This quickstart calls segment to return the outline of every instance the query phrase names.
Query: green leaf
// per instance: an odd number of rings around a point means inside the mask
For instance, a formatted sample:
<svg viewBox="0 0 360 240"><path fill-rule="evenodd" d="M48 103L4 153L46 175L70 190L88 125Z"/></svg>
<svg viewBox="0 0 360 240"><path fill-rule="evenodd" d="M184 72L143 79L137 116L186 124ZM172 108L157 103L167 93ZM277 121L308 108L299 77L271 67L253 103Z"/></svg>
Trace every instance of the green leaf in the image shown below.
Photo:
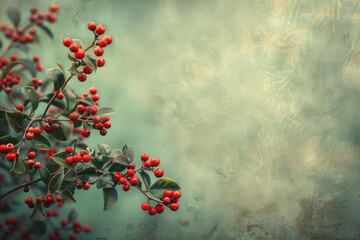
<svg viewBox="0 0 360 240"><path fill-rule="evenodd" d="M29 228L28 232L31 232L32 235L40 236L44 235L47 231L47 224L43 221L32 221L31 223L30 230Z"/></svg>
<svg viewBox="0 0 360 240"><path fill-rule="evenodd" d="M125 144L122 149L122 152L124 156L128 158L129 162L130 163L134 161L134 152L132 148L128 145Z"/></svg>
<svg viewBox="0 0 360 240"><path fill-rule="evenodd" d="M2 78L4 78L12 68L21 63L20 61L13 61L15 62L11 62L7 65L6 66L3 70L2 73Z"/></svg>
<svg viewBox="0 0 360 240"><path fill-rule="evenodd" d="M46 26L42 24L37 26L40 27L52 40L53 38L53 34L51 30Z"/></svg>
<svg viewBox="0 0 360 240"><path fill-rule="evenodd" d="M86 55L83 60L95 73L97 69L97 64L96 59L89 55Z"/></svg>
<svg viewBox="0 0 360 240"><path fill-rule="evenodd" d="M52 136L61 141L67 141L69 137L70 133L70 128L66 126L61 123L57 123L59 124L59 128L51 133Z"/></svg>
<svg viewBox="0 0 360 240"><path fill-rule="evenodd" d="M50 68L45 70L46 75L53 81L54 85L54 89L57 91L59 91L62 86L63 86L65 82L65 78L64 74L60 69L56 68Z"/></svg>
<svg viewBox="0 0 360 240"><path fill-rule="evenodd" d="M72 63L69 69L67 70L73 75L77 75L81 72L77 69L77 64L76 63Z"/></svg>
<svg viewBox="0 0 360 240"><path fill-rule="evenodd" d="M18 9L13 6L9 6L7 10L7 13L8 17L13 24L16 28L18 27L21 19L21 15Z"/></svg>
<svg viewBox="0 0 360 240"><path fill-rule="evenodd" d="M14 144L14 145L18 143L20 141L16 138L12 137L8 135L4 135L6 136L1 136L0 139L0 144L6 144L10 143Z"/></svg>
<svg viewBox="0 0 360 240"><path fill-rule="evenodd" d="M59 70L60 68L60 71L64 73L65 71L63 66L60 62L56 62L56 66L57 66Z"/></svg>
<svg viewBox="0 0 360 240"><path fill-rule="evenodd" d="M29 71L33 78L34 77L35 77L37 73L37 71L34 65L33 61L32 61L28 59L19 59L20 63Z"/></svg>
<svg viewBox="0 0 360 240"><path fill-rule="evenodd" d="M149 188L151 184L151 179L148 173L143 170L142 170L140 171L139 172L139 173L141 177L142 178L145 185L146 189L150 189Z"/></svg>
<svg viewBox="0 0 360 240"><path fill-rule="evenodd" d="M77 202L74 197L70 190L67 190L67 189L63 191L62 192L61 194L63 198L63 203L75 203Z"/></svg>
<svg viewBox="0 0 360 240"><path fill-rule="evenodd" d="M150 193L155 196L160 198L164 196L163 195L164 191L168 189L173 191L177 191L180 190L180 186L173 180L165 177L156 181L149 189Z"/></svg>
<svg viewBox="0 0 360 240"><path fill-rule="evenodd" d="M39 173L42 180L46 185L49 184L50 178L50 173L48 169L44 166L43 166L39 169Z"/></svg>
<svg viewBox="0 0 360 240"><path fill-rule="evenodd" d="M112 188L114 185L115 184L113 180L113 174L111 173L105 173L101 175L96 182L96 185L97 189L104 188Z"/></svg>
<svg viewBox="0 0 360 240"><path fill-rule="evenodd" d="M64 114L67 115L71 113L76 108L77 102L77 98L73 91L72 91L69 89L66 88L62 90L62 92L65 98L66 102L66 106L64 110Z"/></svg>
<svg viewBox="0 0 360 240"><path fill-rule="evenodd" d="M59 172L53 176L52 177L49 182L48 186L48 190L52 193L58 190L60 187L64 179L64 171L61 171Z"/></svg>
<svg viewBox="0 0 360 240"><path fill-rule="evenodd" d="M15 112L10 112L6 111L5 113L6 119L8 123L11 127L16 133L19 133L23 131L23 127L24 115L23 113L17 111Z"/></svg>
<svg viewBox="0 0 360 240"><path fill-rule="evenodd" d="M109 168L108 171L111 172L121 172L126 169L126 165L121 164L117 163L113 163Z"/></svg>
<svg viewBox="0 0 360 240"><path fill-rule="evenodd" d="M122 154L118 155L118 156L114 158L113 162L116 163L121 164L126 166L130 163L129 159Z"/></svg>
<svg viewBox="0 0 360 240"><path fill-rule="evenodd" d="M121 149L114 149L110 151L106 157L110 158L112 159L121 154L122 154L122 153Z"/></svg>
<svg viewBox="0 0 360 240"><path fill-rule="evenodd" d="M88 105L92 106L96 106L96 105L92 99L88 97L80 99L80 102L85 104Z"/></svg>
<svg viewBox="0 0 360 240"><path fill-rule="evenodd" d="M26 140L25 143L29 146L36 149L41 150L50 150L52 148L50 140L44 135L42 134L38 134L40 135L35 135L33 139L31 140Z"/></svg>
<svg viewBox="0 0 360 240"><path fill-rule="evenodd" d="M90 167L79 171L77 174L80 180L82 180L84 182L89 182L91 184L96 182L99 177L95 169L91 167Z"/></svg>
<svg viewBox="0 0 360 240"><path fill-rule="evenodd" d="M76 180L77 176L76 177L76 172L74 168L69 169L67 172L66 172L64 177L64 181L71 181L71 182Z"/></svg>
<svg viewBox="0 0 360 240"><path fill-rule="evenodd" d="M108 116L114 114L116 112L115 109L114 109L110 107L100 107L97 112L93 117L97 116L100 117Z"/></svg>
<svg viewBox="0 0 360 240"><path fill-rule="evenodd" d="M26 166L23 162L23 161L18 158L13 162L13 164L12 169L10 171L15 173L18 174L24 174L26 171Z"/></svg>
<svg viewBox="0 0 360 240"><path fill-rule="evenodd" d="M45 215L44 215L41 203L36 203L32 213L30 216L30 219L37 221L41 221L45 220Z"/></svg>
<svg viewBox="0 0 360 240"><path fill-rule="evenodd" d="M32 112L34 112L37 108L39 104L38 94L37 93L34 89L33 87L27 86L22 88L22 91L27 97L30 101L32 106Z"/></svg>
<svg viewBox="0 0 360 240"><path fill-rule="evenodd" d="M65 167L66 168L72 168L75 166L69 165L66 163L66 156L68 155L65 151L62 151L58 152L51 156L51 159L56 163L61 166Z"/></svg>
<svg viewBox="0 0 360 240"><path fill-rule="evenodd" d="M116 189L116 188L112 187L114 188L103 188L103 196L104 204L103 211L105 211L113 207L116 203L118 199L118 195Z"/></svg>
<svg viewBox="0 0 360 240"><path fill-rule="evenodd" d="M68 222L71 223L76 221L78 217L78 214L76 210L74 209L73 209L69 212L68 217Z"/></svg>
<svg viewBox="0 0 360 240"><path fill-rule="evenodd" d="M0 118L5 119L6 119L6 113L7 111L0 109Z"/></svg>
<svg viewBox="0 0 360 240"><path fill-rule="evenodd" d="M106 144L98 144L98 146L99 150L102 155L106 156L111 152L111 148Z"/></svg>

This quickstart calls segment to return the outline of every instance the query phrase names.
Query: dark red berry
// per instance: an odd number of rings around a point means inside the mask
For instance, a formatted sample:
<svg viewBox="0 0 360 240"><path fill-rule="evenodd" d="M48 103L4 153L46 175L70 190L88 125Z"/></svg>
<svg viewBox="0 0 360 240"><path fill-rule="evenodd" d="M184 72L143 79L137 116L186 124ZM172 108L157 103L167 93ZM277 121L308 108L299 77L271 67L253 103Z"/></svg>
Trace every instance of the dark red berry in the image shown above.
<svg viewBox="0 0 360 240"><path fill-rule="evenodd" d="M136 174L135 173L134 169L128 169L126 173L126 174L128 177L132 177Z"/></svg>
<svg viewBox="0 0 360 240"><path fill-rule="evenodd" d="M129 191L130 189L130 185L126 184L123 185L123 190L125 191Z"/></svg>
<svg viewBox="0 0 360 240"><path fill-rule="evenodd" d="M149 159L149 155L145 153L141 155L141 161L145 162L146 161Z"/></svg>
<svg viewBox="0 0 360 240"><path fill-rule="evenodd" d="M95 87L91 87L89 90L90 94L95 95L97 92L97 88Z"/></svg>
<svg viewBox="0 0 360 240"><path fill-rule="evenodd" d="M83 59L85 56L85 51L81 49L80 49L73 55L78 59Z"/></svg>
<svg viewBox="0 0 360 240"><path fill-rule="evenodd" d="M84 65L83 72L86 74L91 74L92 73L92 69L87 65L85 67Z"/></svg>
<svg viewBox="0 0 360 240"><path fill-rule="evenodd" d="M74 112L70 114L69 117L70 120L74 121L78 119L78 114L75 112Z"/></svg>
<svg viewBox="0 0 360 240"><path fill-rule="evenodd" d="M155 215L157 212L156 208L152 207L148 210L148 214L151 215Z"/></svg>
<svg viewBox="0 0 360 240"><path fill-rule="evenodd" d="M155 167L159 166L160 162L161 161L157 158L152 158L150 161L150 166Z"/></svg>
<svg viewBox="0 0 360 240"><path fill-rule="evenodd" d="M146 211L150 209L150 204L148 202L144 202L143 204L142 202L141 209L145 211Z"/></svg>
<svg viewBox="0 0 360 240"><path fill-rule="evenodd" d="M160 204L156 205L156 208L155 206L157 213L162 214L160 213L164 212L165 208L163 205Z"/></svg>
<svg viewBox="0 0 360 240"><path fill-rule="evenodd" d="M108 35L106 35L102 38L107 42L108 45L112 43L112 37Z"/></svg>
<svg viewBox="0 0 360 240"><path fill-rule="evenodd" d="M69 47L70 47L70 46L72 43L72 39L69 37L65 37L67 38L64 38L63 42L64 46Z"/></svg>
<svg viewBox="0 0 360 240"><path fill-rule="evenodd" d="M97 56L102 56L104 54L104 50L99 46L95 48L94 49L94 54Z"/></svg>
<svg viewBox="0 0 360 240"><path fill-rule="evenodd" d="M14 153L9 153L6 155L6 159L9 161L15 161L16 159L16 154Z"/></svg>
<svg viewBox="0 0 360 240"><path fill-rule="evenodd" d="M176 199L179 199L181 197L181 193L179 191L175 191L174 193L173 191L172 197Z"/></svg>
<svg viewBox="0 0 360 240"><path fill-rule="evenodd" d="M80 73L80 75L79 73L77 77L80 82L82 82L86 81L87 77L88 76L84 73Z"/></svg>
<svg viewBox="0 0 360 240"><path fill-rule="evenodd" d="M179 209L179 205L176 203L171 203L169 206L172 211L177 211Z"/></svg>
<svg viewBox="0 0 360 240"><path fill-rule="evenodd" d="M129 181L131 185L135 186L138 185L139 181L140 180L136 177L132 177Z"/></svg>
<svg viewBox="0 0 360 240"><path fill-rule="evenodd" d="M88 28L90 31L94 31L96 28L96 23L94 22L89 22L88 24Z"/></svg>
<svg viewBox="0 0 360 240"><path fill-rule="evenodd" d="M61 195L57 195L56 198L57 203L58 202L62 202L63 200L62 196Z"/></svg>
<svg viewBox="0 0 360 240"><path fill-rule="evenodd" d="M119 180L119 183L123 185L127 183L127 179L125 177L121 177Z"/></svg>
<svg viewBox="0 0 360 240"><path fill-rule="evenodd" d="M106 40L102 39L100 39L97 44L98 44L98 46L102 47L102 48L107 46L107 44L108 44Z"/></svg>
<svg viewBox="0 0 360 240"><path fill-rule="evenodd" d="M165 205L167 205L171 203L171 199L169 197L165 197L162 199L162 203Z"/></svg>
<svg viewBox="0 0 360 240"><path fill-rule="evenodd" d="M154 171L154 175L158 178L159 178L163 177L164 173L164 170L160 168L159 168Z"/></svg>
<svg viewBox="0 0 360 240"><path fill-rule="evenodd" d="M101 34L105 33L105 27L102 25L97 25L95 31L98 35L103 35Z"/></svg>
<svg viewBox="0 0 360 240"><path fill-rule="evenodd" d="M36 153L34 151L30 151L30 153L29 151L27 155L29 159L32 159L36 157Z"/></svg>
<svg viewBox="0 0 360 240"><path fill-rule="evenodd" d="M88 233L91 232L91 227L90 226L86 226L84 229L84 232Z"/></svg>
<svg viewBox="0 0 360 240"><path fill-rule="evenodd" d="M78 44L76 43L72 43L69 47L69 49L70 51L75 53L78 52L78 51L80 48Z"/></svg>
<svg viewBox="0 0 360 240"><path fill-rule="evenodd" d="M67 152L65 153L71 154L73 150L71 146L67 146L65 150Z"/></svg>
<svg viewBox="0 0 360 240"><path fill-rule="evenodd" d="M135 167L135 163L131 163L129 164L128 164L127 168L130 169L134 169Z"/></svg>
<svg viewBox="0 0 360 240"><path fill-rule="evenodd" d="M102 58L97 58L97 66L99 67L103 67L105 64L105 60Z"/></svg>
<svg viewBox="0 0 360 240"><path fill-rule="evenodd" d="M85 190L88 190L90 187L90 185L87 181L83 186L84 191Z"/></svg>
<svg viewBox="0 0 360 240"><path fill-rule="evenodd" d="M172 197L173 193L171 190L165 190L163 196L166 197L170 197L168 198Z"/></svg>
<svg viewBox="0 0 360 240"><path fill-rule="evenodd" d="M27 196L24 201L25 201L26 204L30 204L33 203L33 199L29 196Z"/></svg>

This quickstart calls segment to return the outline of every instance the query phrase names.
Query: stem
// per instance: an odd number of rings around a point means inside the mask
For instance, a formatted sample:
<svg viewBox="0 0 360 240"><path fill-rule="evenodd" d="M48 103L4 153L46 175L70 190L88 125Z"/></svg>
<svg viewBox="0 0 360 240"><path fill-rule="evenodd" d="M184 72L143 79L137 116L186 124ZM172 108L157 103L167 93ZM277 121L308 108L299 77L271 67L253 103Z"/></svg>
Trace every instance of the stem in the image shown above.
<svg viewBox="0 0 360 240"><path fill-rule="evenodd" d="M13 42L11 41L1 53L0 56L0 58L3 58L9 49L13 46Z"/></svg>
<svg viewBox="0 0 360 240"><path fill-rule="evenodd" d="M17 105L16 104L14 100L11 96L9 92L7 95L10 100L10 102L14 105L15 109Z"/></svg>
<svg viewBox="0 0 360 240"><path fill-rule="evenodd" d="M144 195L149 199L147 200L152 200L157 202L163 205L162 201L161 201L150 196L145 192L147 191L145 191L138 186L135 187Z"/></svg>
<svg viewBox="0 0 360 240"><path fill-rule="evenodd" d="M0 196L0 200L7 196L8 195L18 190L31 185L38 182L42 180L43 179L40 178L33 180L29 182L24 183L6 192ZM56 172L54 172L49 175L52 176L58 173Z"/></svg>

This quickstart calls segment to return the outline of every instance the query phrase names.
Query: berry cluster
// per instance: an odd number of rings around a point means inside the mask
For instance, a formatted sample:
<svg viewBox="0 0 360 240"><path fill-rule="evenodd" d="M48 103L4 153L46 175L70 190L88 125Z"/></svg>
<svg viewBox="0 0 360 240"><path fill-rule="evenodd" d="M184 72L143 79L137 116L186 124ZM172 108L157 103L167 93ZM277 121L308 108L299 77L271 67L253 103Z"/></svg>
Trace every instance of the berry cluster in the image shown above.
<svg viewBox="0 0 360 240"><path fill-rule="evenodd" d="M80 222L76 221L75 221L72 226L72 228L73 232L75 233L69 236L69 240L75 240L77 239L77 235L75 234L79 234L81 232L90 233L92 229L91 228L90 226L83 226ZM61 233L60 229L56 229L55 231L50 233L49 235L49 239L64 239L62 238L61 237ZM66 228L69 224L70 223L66 220L62 220L61 223L61 228Z"/></svg>
<svg viewBox="0 0 360 240"><path fill-rule="evenodd" d="M71 155L67 157L66 158L66 163L69 165L75 164L81 162L89 162L91 159L90 154L89 156L88 151L84 150L81 150L79 154L75 153L73 153L73 150L71 146L67 146L65 150L66 153Z"/></svg>
<svg viewBox="0 0 360 240"><path fill-rule="evenodd" d="M0 93L3 89L4 91L4 92L8 94L12 92L12 89L14 85L18 85L21 79L22 78L18 75L14 75L15 74L11 73L12 72L8 73L6 77L5 77L1 80L0 81ZM0 60L0 69L1 67L3 62L5 61ZM7 63L7 61L5 65L2 66L6 66ZM4 57L3 59L5 59Z"/></svg>
<svg viewBox="0 0 360 240"><path fill-rule="evenodd" d="M160 214L164 212L165 208L165 206L169 207L172 211L177 211L179 208L178 202L182 194L178 191L165 190L163 196L163 198L161 198L161 202L157 203L157 205L152 207L148 201L141 204L141 209L148 212L149 216L150 215Z"/></svg>
<svg viewBox="0 0 360 240"><path fill-rule="evenodd" d="M29 127L27 130L26 134L25 135L26 140L31 140L35 137L33 136L40 135L42 131L40 127ZM23 105L18 105L21 106ZM19 108L18 110L20 110Z"/></svg>
<svg viewBox="0 0 360 240"><path fill-rule="evenodd" d="M40 197L42 196L37 197L35 201L36 201L36 203L40 204L42 203L45 208L49 208L50 206L56 202L57 202L60 207L63 205L63 199L61 195L57 195L55 199L51 194L47 194L47 195ZM29 196L26 196L24 200L25 204L30 208L34 208L35 207L35 203L33 199ZM51 213L54 213L54 211L51 211Z"/></svg>
<svg viewBox="0 0 360 240"><path fill-rule="evenodd" d="M0 32L2 32L5 36L6 38L10 39L14 42L18 42L22 44L25 44L33 42L35 34L36 34L36 30L34 29L29 30L27 34L25 30L26 29L20 28L16 29L15 27L6 25L7 24L1 24L0 27Z"/></svg>
<svg viewBox="0 0 360 240"><path fill-rule="evenodd" d="M45 20L46 20L51 23L53 23L56 21L57 17L56 13L58 12L59 8L60 7L56 4L51 4L49 8L49 12L48 13L38 12L38 8L36 7L31 8L30 13L31 15L29 19L31 23L32 22L35 23L40 26L41 25L43 25L44 21Z"/></svg>
<svg viewBox="0 0 360 240"><path fill-rule="evenodd" d="M91 186L89 182L83 182L79 179L76 179L75 184L77 188L77 189L81 189L86 190L90 189L90 185Z"/></svg>
<svg viewBox="0 0 360 240"><path fill-rule="evenodd" d="M15 148L13 144L9 143L7 144L1 144L0 147L0 153L6 154L6 159L9 161L15 161L17 157L16 153L15 152Z"/></svg>
<svg viewBox="0 0 360 240"><path fill-rule="evenodd" d="M139 179L135 176L134 176L136 172L134 169L136 164L132 163L127 166L128 169L124 176L121 172L118 172L114 173L114 179L119 182L117 183L123 185L123 187L122 187L124 191L129 191L131 187L129 186L137 186L139 183Z"/></svg>
<svg viewBox="0 0 360 240"><path fill-rule="evenodd" d="M41 86L43 85L42 81L37 78L32 78L32 82L31 80L32 83L32 87L36 90Z"/></svg>
<svg viewBox="0 0 360 240"><path fill-rule="evenodd" d="M46 117L46 118L43 124L42 125L43 130L47 133L49 134L59 129L60 127L60 125L50 117Z"/></svg>
<svg viewBox="0 0 360 240"><path fill-rule="evenodd" d="M146 170L153 170L154 172L155 177L160 178L164 176L164 170L160 168L158 168L154 170L154 168L160 165L160 160L157 158L151 158L150 162L149 159L149 155L145 153L141 155L141 160L143 163L143 168Z"/></svg>
<svg viewBox="0 0 360 240"><path fill-rule="evenodd" d="M34 151L30 151L29 153L28 151L27 157L28 161L27 159L27 165L29 169L32 169L34 167L36 169L40 169L41 167L41 163L39 162L35 162L34 159L36 157L36 153Z"/></svg>

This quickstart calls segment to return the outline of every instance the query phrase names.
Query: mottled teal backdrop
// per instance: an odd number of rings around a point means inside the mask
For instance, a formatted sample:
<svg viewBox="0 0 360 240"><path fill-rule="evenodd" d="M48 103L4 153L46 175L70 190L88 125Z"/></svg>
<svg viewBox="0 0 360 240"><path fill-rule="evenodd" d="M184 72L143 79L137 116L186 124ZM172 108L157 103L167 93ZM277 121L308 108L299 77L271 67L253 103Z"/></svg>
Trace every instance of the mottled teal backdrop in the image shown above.
<svg viewBox="0 0 360 240"><path fill-rule="evenodd" d="M86 27L89 20L104 24L114 40L113 45L105 50L106 66L84 83L73 82L71 86L85 90L92 86L98 86L101 98L100 104L115 107L118 113L112 118L113 127L107 136L93 138L89 144L107 143L115 149L127 143L135 149L137 158L143 151L160 158L167 175L178 181L182 187L183 197L179 211L151 217L139 209L144 198L136 191L120 192L118 206L107 212L102 212L102 194L94 188L89 192L80 192L76 194L81 220L95 227L91 239L283 239L360 239L360 25L360 1L356 0L205 0L201 1L179 0L126 1L64 0L58 2L61 7L58 22L51 28L55 30L54 42L46 38L40 40L45 44L36 47L46 67L54 67L56 60L68 66L67 53L61 42L66 35L89 43L92 37ZM46 9L50 1L22 0L1 0L0 5L2 15L9 4L17 6L25 12L34 4Z"/></svg>

